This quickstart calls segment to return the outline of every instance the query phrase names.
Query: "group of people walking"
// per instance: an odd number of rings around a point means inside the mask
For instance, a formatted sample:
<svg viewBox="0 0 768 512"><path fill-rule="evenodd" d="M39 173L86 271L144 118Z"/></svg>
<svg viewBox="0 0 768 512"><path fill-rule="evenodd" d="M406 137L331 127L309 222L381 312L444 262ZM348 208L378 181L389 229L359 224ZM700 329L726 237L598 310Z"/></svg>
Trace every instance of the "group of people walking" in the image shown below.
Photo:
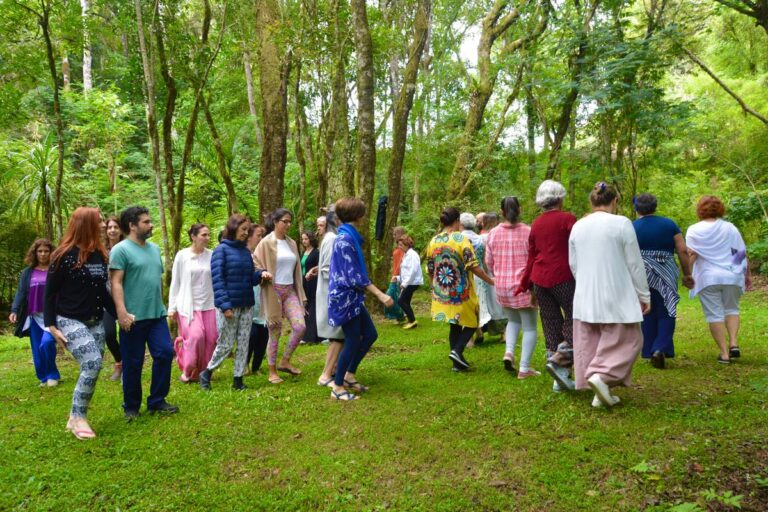
<svg viewBox="0 0 768 512"><path fill-rule="evenodd" d="M674 259L676 253L683 272L683 284L699 297L712 335L721 351L717 362L727 364L738 357L739 297L752 286L743 239L734 225L722 219L725 212L723 202L713 196L703 196L696 207L700 222L690 227L684 240L680 228L670 219L656 215L657 200L652 194L642 194L633 200L639 218L633 222L617 213L620 196L611 184L598 182L589 195L592 212L580 220L562 209L566 191L561 184L548 179L537 189L536 204L542 211L530 227L519 221L522 207L517 197L503 197L499 210L504 221L489 231L486 240L478 240L456 208L444 208L440 218L443 229L427 246L427 266L431 279L433 320L450 323L450 358L457 373L471 368L463 353L478 323L479 304L471 274L488 285L507 320L504 367L522 379L541 375L530 365L537 338L537 307L546 341L546 369L553 379L553 391L592 389L595 393L593 407L614 406L620 399L611 393L611 387L630 385L632 366L640 353L657 368L665 368L667 358L674 357L673 337L675 325L679 271ZM523 332L519 371L515 367L516 341Z"/></svg>
<svg viewBox="0 0 768 512"><path fill-rule="evenodd" d="M294 218L290 210L278 208L260 225L239 214L230 216L215 250L209 250L211 228L198 222L188 229L191 246L178 252L173 264L167 311L162 298L163 264L158 246L148 241L153 228L147 208L130 206L117 218L103 219L97 208L77 208L58 247L43 238L35 241L28 253L10 318L18 336L30 336L36 374L41 386L56 386L61 377L56 367L56 342L66 348L81 365L67 427L79 440L96 437L86 418L107 346L116 362L112 380L122 379L124 415L128 422L138 417L142 400L141 375L147 347L153 360L147 411L173 415L179 408L167 402L174 354L184 382L198 382L201 389L210 391L212 374L234 349L233 389L245 389L244 374L258 371L266 355L269 383L281 384L281 374L301 375L290 359L301 341L328 340L326 360L317 385L330 388L334 400L353 401L369 388L357 380L357 369L379 335L363 300L369 291L408 330L418 326L410 300L424 282L421 259L409 234L396 228L391 285L386 294L373 285L366 270L360 226L367 209L359 198L342 198L317 219L318 233L302 232L301 248L287 235ZM522 204L516 196L503 197L499 212L479 216L487 229L474 234L476 218L449 207L440 212L441 229L424 250L432 298L432 320L449 324L449 358L456 373L472 368L464 355L468 343L491 320L506 320L504 367L521 379L540 376L532 363L537 337L537 312L541 319L546 345L546 369L553 379L553 390L593 389L595 407L616 405L619 401L610 388L630 384L632 367L639 353L659 369L674 355L673 338L678 297L676 254L683 272L683 284L700 300L723 365L738 357L739 298L752 285L744 242L736 227L723 219L724 205L716 196L703 196L696 209L701 222L689 227L686 237L672 220L656 215L656 197L646 193L633 200L639 218L633 222L617 213L619 195L611 183L597 182L589 196L593 212L580 220L563 209L565 188L549 179L537 189L536 204L543 211L530 226L521 222ZM291 333L278 360L284 319L290 324ZM168 322L177 324L179 336L172 342ZM517 370L516 343L522 332L522 347Z"/></svg>

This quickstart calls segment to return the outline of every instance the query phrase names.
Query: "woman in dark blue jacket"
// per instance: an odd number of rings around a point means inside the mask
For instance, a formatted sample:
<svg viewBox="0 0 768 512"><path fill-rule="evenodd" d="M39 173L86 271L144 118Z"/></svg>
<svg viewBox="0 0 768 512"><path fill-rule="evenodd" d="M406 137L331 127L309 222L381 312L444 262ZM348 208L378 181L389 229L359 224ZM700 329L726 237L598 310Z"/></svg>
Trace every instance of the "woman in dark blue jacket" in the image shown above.
<svg viewBox="0 0 768 512"><path fill-rule="evenodd" d="M61 378L55 362L56 354L56 341L44 326L43 317L44 296L51 253L55 250L53 244L49 240L40 238L34 241L27 253L25 260L28 266L22 271L19 284L15 298L13 302L9 319L15 326L14 334L18 337L30 336L33 361L37 377L41 386L56 386Z"/></svg>
<svg viewBox="0 0 768 512"><path fill-rule="evenodd" d="M216 348L206 368L199 375L199 385L204 390L209 390L212 371L218 367L229 354L237 341L237 347L235 355L233 389L242 390L246 388L243 381L246 365L252 319L252 308L254 304L253 287L271 279L271 274L255 268L251 254L245 243L248 237L250 223L246 217L237 213L229 218L221 243L213 252L211 260L211 271L214 293L214 302L219 336Z"/></svg>

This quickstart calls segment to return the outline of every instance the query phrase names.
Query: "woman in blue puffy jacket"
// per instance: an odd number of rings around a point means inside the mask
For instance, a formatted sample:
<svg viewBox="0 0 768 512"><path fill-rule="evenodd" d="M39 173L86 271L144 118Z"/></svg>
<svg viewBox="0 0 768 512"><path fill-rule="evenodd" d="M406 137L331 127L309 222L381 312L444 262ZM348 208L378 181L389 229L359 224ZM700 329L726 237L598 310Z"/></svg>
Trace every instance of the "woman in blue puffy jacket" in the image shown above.
<svg viewBox="0 0 768 512"><path fill-rule="evenodd" d="M244 215L234 214L228 220L221 243L213 252L211 259L211 269L217 325L219 335L216 348L206 368L199 374L199 385L204 390L209 390L212 371L218 367L229 354L237 341L237 347L235 355L233 388L240 391L246 388L243 381L246 365L252 319L252 308L254 304L253 286L259 285L262 281L268 281L272 278L269 273L255 268L251 254L246 245L250 223Z"/></svg>

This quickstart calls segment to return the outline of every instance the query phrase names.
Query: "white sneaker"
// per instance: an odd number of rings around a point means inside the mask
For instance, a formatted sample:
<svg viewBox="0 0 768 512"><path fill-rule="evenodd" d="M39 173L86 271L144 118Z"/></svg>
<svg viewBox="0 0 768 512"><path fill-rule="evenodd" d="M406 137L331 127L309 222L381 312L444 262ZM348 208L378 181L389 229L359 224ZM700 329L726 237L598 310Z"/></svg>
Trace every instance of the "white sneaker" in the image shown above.
<svg viewBox="0 0 768 512"><path fill-rule="evenodd" d="M47 387L54 387L58 386L58 380L52 379L48 379L46 383Z"/></svg>
<svg viewBox="0 0 768 512"><path fill-rule="evenodd" d="M605 384L599 374L595 374L588 379L588 384L602 404L608 407L614 406L614 402L610 392L610 388Z"/></svg>
<svg viewBox="0 0 768 512"><path fill-rule="evenodd" d="M596 394L592 402L592 407L597 408L603 407L603 403L600 400ZM618 396L612 395L611 394L611 399L612 405L617 405L620 403L620 399Z"/></svg>

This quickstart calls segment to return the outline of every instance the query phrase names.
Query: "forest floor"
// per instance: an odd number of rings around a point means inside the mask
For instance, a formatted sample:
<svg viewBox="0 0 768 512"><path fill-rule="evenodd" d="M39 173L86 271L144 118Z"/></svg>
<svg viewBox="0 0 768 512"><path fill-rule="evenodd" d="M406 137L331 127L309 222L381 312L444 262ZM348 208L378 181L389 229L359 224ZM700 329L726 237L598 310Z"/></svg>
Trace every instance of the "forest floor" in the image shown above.
<svg viewBox="0 0 768 512"><path fill-rule="evenodd" d="M58 357L63 379L58 388L37 387L27 339L0 338L0 510L518 510L522 511L641 510L768 510L768 337L767 295L760 291L745 296L742 312L741 359L728 367L720 365L697 301L682 297L676 339L677 357L661 372L640 359L634 368L634 387L617 390L623 403L612 411L591 408L592 393L553 393L547 376L520 381L502 369L503 346L493 338L466 353L475 370L465 374L453 374L447 355L447 325L429 322L425 293L418 295L420 327L410 332L388 323L380 322L380 337L357 374L372 390L356 403L331 402L328 390L316 386L326 347L300 345L293 363L305 372L275 387L262 375L246 376L247 391L231 391L232 359L216 372L210 394L179 382L175 364L169 401L182 409L172 417L142 416L130 425L123 421L120 384L108 380L112 365L106 362L88 416L99 438L81 442L64 430L78 368L69 354ZM544 345L540 337L535 356L536 367L543 371ZM144 391L149 391L149 364L145 364Z"/></svg>

